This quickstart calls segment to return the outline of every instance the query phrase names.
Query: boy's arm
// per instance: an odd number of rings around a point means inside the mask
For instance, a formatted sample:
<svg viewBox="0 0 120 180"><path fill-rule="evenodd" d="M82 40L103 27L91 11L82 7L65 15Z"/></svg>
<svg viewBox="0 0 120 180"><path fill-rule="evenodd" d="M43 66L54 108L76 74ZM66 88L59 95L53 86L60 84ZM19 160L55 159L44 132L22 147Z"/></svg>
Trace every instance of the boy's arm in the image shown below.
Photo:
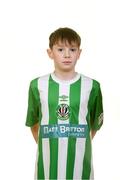
<svg viewBox="0 0 120 180"><path fill-rule="evenodd" d="M91 133L92 139L93 139L97 131L96 130L92 130Z"/></svg>
<svg viewBox="0 0 120 180"><path fill-rule="evenodd" d="M35 124L35 125L31 127L32 134L37 144L38 142L38 133L39 127L39 123Z"/></svg>

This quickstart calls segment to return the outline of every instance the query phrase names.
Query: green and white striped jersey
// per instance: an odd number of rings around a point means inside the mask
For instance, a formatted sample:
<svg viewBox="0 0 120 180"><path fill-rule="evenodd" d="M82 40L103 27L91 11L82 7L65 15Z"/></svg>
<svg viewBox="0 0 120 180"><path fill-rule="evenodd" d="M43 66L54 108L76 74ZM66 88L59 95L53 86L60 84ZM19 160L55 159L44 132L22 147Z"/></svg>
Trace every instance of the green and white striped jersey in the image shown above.
<svg viewBox="0 0 120 180"><path fill-rule="evenodd" d="M39 122L40 127L39 130L38 151L37 162L36 175L36 179L56 179L60 180L67 179L75 179L84 180L93 179L92 149L91 144L91 130L99 130L103 122L103 113L102 98L100 86L99 82L83 75L78 73L76 75L73 79L68 81L64 80L61 80L52 73L40 77L35 79L31 81L29 90L28 109L27 114L26 125L30 127Z"/></svg>

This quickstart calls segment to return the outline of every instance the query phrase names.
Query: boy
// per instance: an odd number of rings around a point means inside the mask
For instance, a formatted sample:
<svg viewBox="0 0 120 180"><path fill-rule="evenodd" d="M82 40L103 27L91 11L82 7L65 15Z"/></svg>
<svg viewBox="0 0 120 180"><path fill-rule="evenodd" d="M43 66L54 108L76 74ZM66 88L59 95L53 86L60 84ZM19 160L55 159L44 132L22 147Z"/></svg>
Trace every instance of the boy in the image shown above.
<svg viewBox="0 0 120 180"><path fill-rule="evenodd" d="M36 179L75 179L80 179L84 180L93 179L92 152L91 141L94 136L96 132L101 126L103 122L103 114L102 97L100 88L100 84L96 81L79 73L75 72L75 66L80 56L81 52L80 46L81 42L80 36L73 30L69 28L59 28L50 35L49 40L49 48L47 52L49 56L54 62L54 72L35 79L31 81L29 91L29 96L27 117L26 124L27 126L31 127L32 133L36 142L38 143L38 153L37 162Z"/></svg>

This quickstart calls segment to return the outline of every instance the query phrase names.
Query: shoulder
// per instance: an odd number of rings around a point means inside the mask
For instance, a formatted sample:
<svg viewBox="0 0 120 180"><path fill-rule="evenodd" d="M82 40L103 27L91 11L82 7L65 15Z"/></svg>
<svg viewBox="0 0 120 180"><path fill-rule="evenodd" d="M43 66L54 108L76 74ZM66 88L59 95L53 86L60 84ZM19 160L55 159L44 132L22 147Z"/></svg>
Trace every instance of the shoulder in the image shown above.
<svg viewBox="0 0 120 180"><path fill-rule="evenodd" d="M81 75L82 80L83 80L87 83L91 83L93 91L94 90L98 90L100 87L100 82L97 80L82 74Z"/></svg>
<svg viewBox="0 0 120 180"><path fill-rule="evenodd" d="M30 87L33 89L37 87L38 86L38 82L41 81L43 81L49 79L50 73L49 74L43 75L39 77L37 77L31 80L30 83Z"/></svg>
<svg viewBox="0 0 120 180"><path fill-rule="evenodd" d="M35 78L30 81L30 88L33 90L37 88L38 81L39 77Z"/></svg>

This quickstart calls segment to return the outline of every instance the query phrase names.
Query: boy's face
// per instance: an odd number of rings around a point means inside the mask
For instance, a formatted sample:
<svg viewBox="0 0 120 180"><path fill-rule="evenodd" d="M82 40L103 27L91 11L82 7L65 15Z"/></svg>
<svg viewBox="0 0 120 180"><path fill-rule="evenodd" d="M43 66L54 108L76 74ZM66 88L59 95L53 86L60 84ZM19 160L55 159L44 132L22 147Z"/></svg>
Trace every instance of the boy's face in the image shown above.
<svg viewBox="0 0 120 180"><path fill-rule="evenodd" d="M66 43L60 41L56 44L52 46L54 47L52 49L48 49L47 51L50 58L54 60L55 69L56 69L62 72L71 71L75 69L75 67L76 63L80 56L81 50L77 45L77 44L73 42L74 43L70 44L68 42L64 42Z"/></svg>

